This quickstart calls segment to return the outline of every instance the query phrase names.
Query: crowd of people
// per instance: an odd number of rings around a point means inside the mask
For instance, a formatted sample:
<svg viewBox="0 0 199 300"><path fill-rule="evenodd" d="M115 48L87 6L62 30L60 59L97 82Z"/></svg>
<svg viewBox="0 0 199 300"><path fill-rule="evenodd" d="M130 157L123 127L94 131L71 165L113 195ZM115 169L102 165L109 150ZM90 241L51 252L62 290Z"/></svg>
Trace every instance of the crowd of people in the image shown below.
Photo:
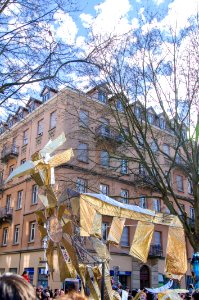
<svg viewBox="0 0 199 300"><path fill-rule="evenodd" d="M147 289L142 290L136 289L130 290L128 289L130 288L126 287L125 291L128 292L128 300L158 300L158 294L152 293L147 290ZM199 290L196 290L195 292L193 285L191 284L190 283L189 288L187 293L180 293L179 295L181 299L188 300L199 300ZM121 296L122 296L122 288L121 284L119 284L116 286L112 285L113 290L118 294ZM165 297L165 300L171 299L169 297Z"/></svg>
<svg viewBox="0 0 199 300"><path fill-rule="evenodd" d="M53 291L49 288L44 288L41 286L37 287L37 288L30 284L30 280L26 271L21 276L16 274L6 273L0 276L0 300L50 300L54 299L67 300L83 300L90 299L80 294L80 292L75 291L75 286L71 285L67 292L62 289L56 289ZM158 299L157 294L153 294L145 290L130 290L126 287L125 292L128 296L128 300L154 300ZM185 300L199 300L199 291L194 291L194 289L191 285L188 293L184 294L180 294L180 297ZM113 285L112 288L116 294L122 296L122 292L124 291L120 285L116 286ZM171 298L165 298L165 300L169 299L172 300Z"/></svg>

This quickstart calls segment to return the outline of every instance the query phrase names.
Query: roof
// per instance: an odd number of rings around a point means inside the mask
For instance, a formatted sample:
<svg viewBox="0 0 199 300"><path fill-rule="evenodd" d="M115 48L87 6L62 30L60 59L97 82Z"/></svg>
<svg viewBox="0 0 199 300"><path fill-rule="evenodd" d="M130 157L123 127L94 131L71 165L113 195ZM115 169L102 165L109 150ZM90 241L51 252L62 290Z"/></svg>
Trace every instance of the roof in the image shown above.
<svg viewBox="0 0 199 300"><path fill-rule="evenodd" d="M36 102L40 104L42 103L42 101L33 97L30 97L27 103L27 107L31 102Z"/></svg>
<svg viewBox="0 0 199 300"><path fill-rule="evenodd" d="M59 93L57 92L59 91L49 86L45 85L40 94L40 96L42 96L45 90L46 89L47 89L55 93Z"/></svg>

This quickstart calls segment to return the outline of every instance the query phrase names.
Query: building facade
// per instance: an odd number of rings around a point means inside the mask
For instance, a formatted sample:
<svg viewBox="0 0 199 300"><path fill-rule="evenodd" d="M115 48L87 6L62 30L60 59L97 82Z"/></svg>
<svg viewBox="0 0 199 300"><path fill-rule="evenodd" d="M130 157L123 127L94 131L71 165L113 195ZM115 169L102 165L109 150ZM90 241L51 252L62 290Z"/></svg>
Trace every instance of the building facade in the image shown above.
<svg viewBox="0 0 199 300"><path fill-rule="evenodd" d="M52 288L58 288L61 284L59 280L59 270L55 268L54 280L46 274L46 263L43 250L44 244L40 239L34 212L43 207L38 197L39 188L29 176L20 176L5 185L4 181L13 170L31 158L32 154L43 148L48 141L55 138L64 132L66 137L66 142L57 151L73 148L74 152L74 158L66 164L56 168L55 175L56 179L55 190L58 196L64 188L71 188L81 192L93 192L102 193L124 203L134 204L160 212L170 213L159 198L157 191L151 189L145 170L140 165L135 165L136 172L131 174L128 161L113 155L122 151L123 138L114 130L114 121L110 113L106 108L107 102L103 89L94 89L86 94L68 88L60 91L45 87L41 94L41 100L30 98L26 107L20 107L14 116L9 116L6 123L2 123L0 127L0 142L1 152L0 177L0 273L9 271L21 274L24 269L29 271L31 282L36 285L50 286ZM129 222L125 224L120 247L109 246L111 256L110 269L113 276L115 267L119 267L120 283L131 288L157 287L165 283L164 272L168 229L161 225L156 225L147 263L143 264L128 254L136 226L136 222ZM186 200L192 197L191 183L177 170L172 175L171 181L177 194L179 194L179 202L194 223L194 213L193 209ZM158 124L155 124L156 130L164 130L164 120L161 116L157 117L153 109L149 109L150 122L158 118ZM105 241L109 228L110 220L106 217L103 221L102 232ZM185 288L190 279L190 268L182 280L181 286ZM191 246L187 242L187 258L191 259L192 251ZM163 143L164 151L169 151L169 144ZM56 252L54 258L54 265L58 267ZM139 104L134 108L139 116ZM159 160L166 160L162 155ZM146 195L151 195L150 201Z"/></svg>

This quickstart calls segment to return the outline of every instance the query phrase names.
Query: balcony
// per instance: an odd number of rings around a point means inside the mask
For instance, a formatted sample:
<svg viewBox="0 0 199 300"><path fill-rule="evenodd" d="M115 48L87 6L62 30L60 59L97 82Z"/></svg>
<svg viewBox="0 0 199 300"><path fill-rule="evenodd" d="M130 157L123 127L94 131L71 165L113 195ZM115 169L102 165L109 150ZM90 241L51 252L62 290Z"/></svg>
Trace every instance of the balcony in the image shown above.
<svg viewBox="0 0 199 300"><path fill-rule="evenodd" d="M112 141L120 144L124 142L124 140L122 136L115 130L111 129L110 126L106 125L100 125L96 130L95 132L97 139L102 140L106 140L111 142Z"/></svg>
<svg viewBox="0 0 199 300"><path fill-rule="evenodd" d="M134 180L137 186L148 187L153 187L151 188L155 189L155 184L153 180L147 173L143 172L137 172L139 173L134 175Z"/></svg>
<svg viewBox="0 0 199 300"><path fill-rule="evenodd" d="M19 147L18 147L14 145L10 145L9 147L9 145L3 149L1 153L1 162L4 163L8 162L9 159L17 158L19 154Z"/></svg>
<svg viewBox="0 0 199 300"><path fill-rule="evenodd" d="M13 214L13 208L3 207L5 208L0 208L0 224L4 223L5 222L11 222Z"/></svg>
<svg viewBox="0 0 199 300"><path fill-rule="evenodd" d="M161 245L157 244L152 244L151 246L150 244L149 257L150 258L154 258L163 257L163 250Z"/></svg>

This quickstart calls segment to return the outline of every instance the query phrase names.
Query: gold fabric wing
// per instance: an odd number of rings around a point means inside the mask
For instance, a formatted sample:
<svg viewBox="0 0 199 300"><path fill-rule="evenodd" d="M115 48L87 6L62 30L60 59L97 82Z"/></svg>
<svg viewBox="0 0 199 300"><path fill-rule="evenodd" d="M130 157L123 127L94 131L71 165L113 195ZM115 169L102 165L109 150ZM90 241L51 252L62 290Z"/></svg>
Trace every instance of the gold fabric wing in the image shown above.
<svg viewBox="0 0 199 300"><path fill-rule="evenodd" d="M124 218L120 218L114 217L111 224L110 230L108 235L107 242L117 245L119 245L121 238L125 222L126 219Z"/></svg>
<svg viewBox="0 0 199 300"><path fill-rule="evenodd" d="M139 221L137 225L136 230L132 243L129 254L137 258L143 262L146 263L147 261L149 250L153 234L154 230L154 224L150 223L146 223Z"/></svg>
<svg viewBox="0 0 199 300"><path fill-rule="evenodd" d="M180 228L169 227L168 236L166 262L166 273L168 277L172 278L172 274L179 275L183 275L186 273L187 269L187 259L185 238L184 234L184 230Z"/></svg>

